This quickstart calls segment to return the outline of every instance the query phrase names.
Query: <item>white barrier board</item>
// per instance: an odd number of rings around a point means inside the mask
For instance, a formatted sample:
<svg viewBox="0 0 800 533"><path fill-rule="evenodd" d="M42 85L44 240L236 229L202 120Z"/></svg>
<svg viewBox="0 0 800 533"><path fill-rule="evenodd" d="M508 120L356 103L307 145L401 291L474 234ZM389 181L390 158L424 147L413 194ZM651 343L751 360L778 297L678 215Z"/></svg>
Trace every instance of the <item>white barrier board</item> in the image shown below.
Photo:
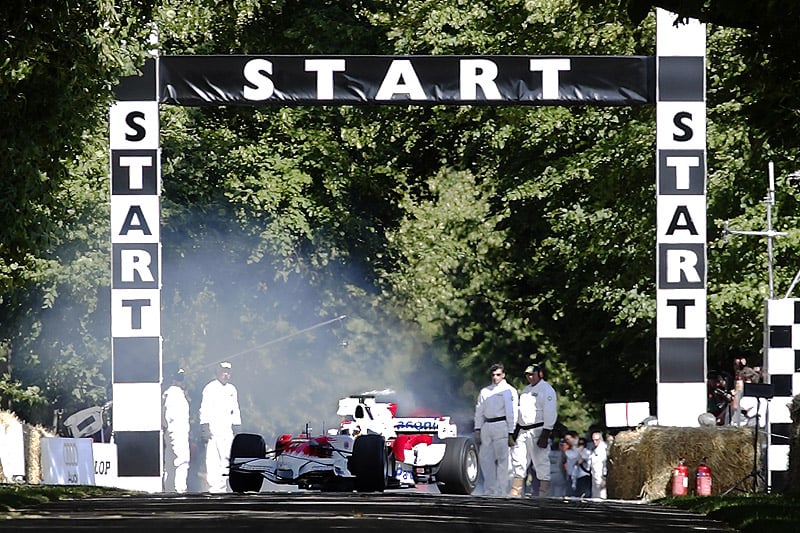
<svg viewBox="0 0 800 533"><path fill-rule="evenodd" d="M117 463L117 451L115 443L102 443L94 442L92 446L94 463L94 471L96 486L115 487L119 486Z"/></svg>
<svg viewBox="0 0 800 533"><path fill-rule="evenodd" d="M650 407L649 402L631 402L627 403L609 403L605 404L606 427L634 427L643 422L646 418L650 417Z"/></svg>
<svg viewBox="0 0 800 533"><path fill-rule="evenodd" d="M95 485L94 465L92 445L93 441L88 438L52 438L46 437L41 439L41 459L43 479L43 484L66 485Z"/></svg>
<svg viewBox="0 0 800 533"><path fill-rule="evenodd" d="M0 426L0 464L2 467L3 478L7 482L23 481L26 475L23 430L23 426L21 422L15 419L6 419Z"/></svg>

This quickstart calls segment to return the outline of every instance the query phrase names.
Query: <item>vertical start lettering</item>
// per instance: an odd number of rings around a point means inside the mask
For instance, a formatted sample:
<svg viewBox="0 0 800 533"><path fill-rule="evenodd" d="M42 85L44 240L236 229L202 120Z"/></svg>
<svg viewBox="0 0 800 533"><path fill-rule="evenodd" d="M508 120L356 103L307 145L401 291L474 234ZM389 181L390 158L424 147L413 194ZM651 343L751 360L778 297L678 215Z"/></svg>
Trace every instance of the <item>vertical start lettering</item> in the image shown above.
<svg viewBox="0 0 800 533"><path fill-rule="evenodd" d="M656 255L657 285L657 415L659 424L669 426L698 426L698 416L706 410L707 283L706 252L706 122L705 95L705 26L694 19L677 22L679 16L658 8L657 13L656 101L657 121L656 157L657 207L657 251Z"/></svg>
<svg viewBox="0 0 800 533"><path fill-rule="evenodd" d="M125 78L117 89L117 102L110 108L112 277L111 284L112 384L115 444L117 453L117 483L123 488L153 492L162 491L161 422L161 341L160 298L161 285L159 112L155 87L155 66L151 60L144 70L144 77Z"/></svg>

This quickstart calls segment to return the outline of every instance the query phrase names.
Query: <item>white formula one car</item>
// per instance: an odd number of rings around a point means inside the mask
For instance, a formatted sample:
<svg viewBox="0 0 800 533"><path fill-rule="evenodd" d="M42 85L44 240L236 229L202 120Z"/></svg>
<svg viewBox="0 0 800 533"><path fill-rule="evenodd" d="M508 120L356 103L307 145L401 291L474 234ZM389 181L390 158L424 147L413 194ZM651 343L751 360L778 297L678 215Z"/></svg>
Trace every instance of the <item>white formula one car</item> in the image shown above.
<svg viewBox="0 0 800 533"><path fill-rule="evenodd" d="M234 492L260 491L264 478L274 483L296 485L300 488L333 491L381 492L388 488L408 488L420 483L436 483L442 493L472 494L478 480L478 459L476 445L471 437L458 437L456 426L446 417L395 418L396 404L377 402L371 393L340 399L337 414L343 417L340 427L320 436L312 437L305 433L296 436L283 435L277 439L275 449L267 452L265 441L259 434L237 434L231 448L229 468L229 484Z"/></svg>

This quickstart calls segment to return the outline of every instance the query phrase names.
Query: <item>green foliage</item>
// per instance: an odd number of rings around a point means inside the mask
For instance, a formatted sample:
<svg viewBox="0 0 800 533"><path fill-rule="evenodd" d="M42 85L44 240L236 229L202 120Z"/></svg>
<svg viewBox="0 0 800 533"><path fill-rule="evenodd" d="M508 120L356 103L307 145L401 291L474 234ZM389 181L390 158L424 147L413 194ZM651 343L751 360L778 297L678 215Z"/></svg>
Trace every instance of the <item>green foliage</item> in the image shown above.
<svg viewBox="0 0 800 533"><path fill-rule="evenodd" d="M269 435L297 429L298 420L332 425L336 399L346 394L387 387L404 396L401 409L428 405L469 424L472 404L492 362L505 362L512 383L522 387L522 369L534 359L543 363L562 401L561 422L580 431L601 419L603 402L655 400L655 261L654 110L650 108L553 107L393 107L163 108L161 114L162 173L162 327L165 365L183 365L195 403L215 361L232 357L248 430ZM7 178L0 187L0 330L8 369L0 378L0 399L34 422L49 421L53 407L70 411L109 400L108 187L107 110L116 80L142 63L155 27L161 54L653 54L655 33L649 3L632 24L627 11L635 2L536 0L401 2L317 0L242 1L62 2L50 7L12 0L0 7L2 40L0 166ZM785 176L798 165L796 30L777 16L774 2L760 14L773 28L721 27L721 3L680 3L686 10L702 7L708 16L709 366L726 369L735 355L761 359L763 300L768 296L764 240L722 235L724 221L737 229L763 229L767 161L777 162L776 229L790 233L775 242L775 292L782 297L799 267L798 190ZM727 15L741 14L747 2L729 6Z"/></svg>
<svg viewBox="0 0 800 533"><path fill-rule="evenodd" d="M800 502L797 498L778 494L751 494L743 496L726 496L666 498L655 502L662 505L675 507L704 515L711 519L717 520L726 524L738 531L752 533L767 531L778 533L788 533L796 531L800 520Z"/></svg>
<svg viewBox="0 0 800 533"><path fill-rule="evenodd" d="M372 0L359 0L351 2L332 0L282 0L267 2L248 0L233 2L220 2L216 0L166 0L156 9L162 53L177 54L298 54L327 54L331 53L372 54L380 53L380 44L386 40L372 29L373 9L385 3Z"/></svg>
<svg viewBox="0 0 800 533"><path fill-rule="evenodd" d="M8 404L17 408L20 406L30 406L44 402L46 400L42 397L40 389L36 386L31 386L23 389L20 383L12 381L9 374L2 374L0 377L0 395L6 400Z"/></svg>
<svg viewBox="0 0 800 533"><path fill-rule="evenodd" d="M30 507L40 504L62 500L88 498L100 496L115 496L132 495L131 491L105 487L85 486L53 486L18 484L1 484L0 489L0 511L8 512Z"/></svg>
<svg viewBox="0 0 800 533"><path fill-rule="evenodd" d="M123 9L108 1L76 1L49 3L9 0L0 6L0 24L4 37L0 42L0 98L4 104L0 113L0 167L5 178L0 186L0 324L0 340L8 346L9 371L2 380L4 391L0 396L26 418L51 420L53 407L74 407L88 400L82 391L94 382L102 398L107 375L98 366L108 353L107 307L96 317L99 280L107 274L107 180L107 108L112 99L112 89L120 75L130 74L142 63L147 45L149 8L146 2L127 3ZM43 411L30 410L38 405Z"/></svg>

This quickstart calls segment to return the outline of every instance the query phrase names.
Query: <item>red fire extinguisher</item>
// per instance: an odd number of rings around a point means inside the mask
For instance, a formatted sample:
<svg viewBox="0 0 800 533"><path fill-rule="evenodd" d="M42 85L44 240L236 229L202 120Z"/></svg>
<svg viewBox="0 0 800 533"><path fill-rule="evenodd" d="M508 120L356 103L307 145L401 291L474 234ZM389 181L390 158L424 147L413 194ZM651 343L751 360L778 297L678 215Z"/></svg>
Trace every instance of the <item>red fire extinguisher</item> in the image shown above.
<svg viewBox="0 0 800 533"><path fill-rule="evenodd" d="M688 493L688 480L689 470L685 463L684 458L681 457L678 464L673 471L672 488L672 496L686 496Z"/></svg>
<svg viewBox="0 0 800 533"><path fill-rule="evenodd" d="M710 496L712 491L712 479L711 470L707 465L707 458L703 458L700 464L697 468L696 477L696 492L697 496Z"/></svg>

